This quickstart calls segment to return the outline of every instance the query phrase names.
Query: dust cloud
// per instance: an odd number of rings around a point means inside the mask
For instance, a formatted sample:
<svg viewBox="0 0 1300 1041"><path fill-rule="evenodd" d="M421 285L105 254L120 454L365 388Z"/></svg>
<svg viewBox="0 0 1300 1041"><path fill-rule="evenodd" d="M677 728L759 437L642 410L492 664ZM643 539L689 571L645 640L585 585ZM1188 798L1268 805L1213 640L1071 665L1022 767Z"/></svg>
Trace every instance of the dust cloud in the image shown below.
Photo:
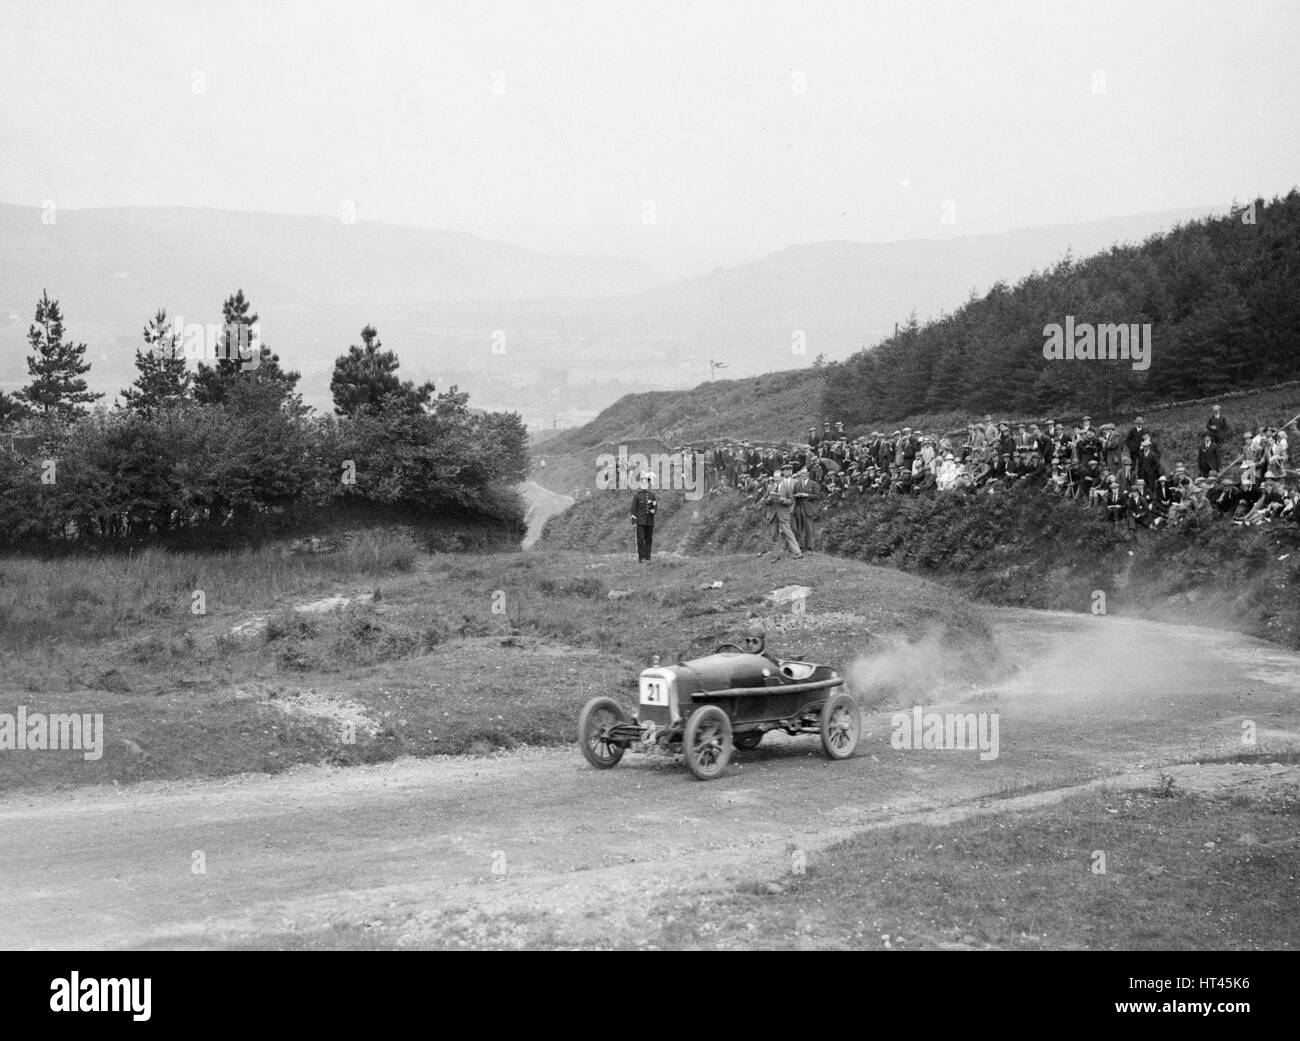
<svg viewBox="0 0 1300 1041"><path fill-rule="evenodd" d="M888 640L878 649L853 659L845 670L848 687L865 711L922 701L934 701L954 696L958 691L993 679L1004 671L998 647L991 641L974 639L964 633L960 639L938 626L915 637Z"/></svg>
<svg viewBox="0 0 1300 1041"><path fill-rule="evenodd" d="M1059 617L1056 631L1033 630L1030 625L1011 623L1000 632L1004 655L1016 659L1010 675L993 689L1004 700L1040 703L1044 708L1072 706L1131 708L1153 696L1182 695L1193 691L1205 693L1205 664L1200 656L1189 653L1189 636L1207 652L1251 652L1241 639L1230 634L1114 618L1076 615Z"/></svg>

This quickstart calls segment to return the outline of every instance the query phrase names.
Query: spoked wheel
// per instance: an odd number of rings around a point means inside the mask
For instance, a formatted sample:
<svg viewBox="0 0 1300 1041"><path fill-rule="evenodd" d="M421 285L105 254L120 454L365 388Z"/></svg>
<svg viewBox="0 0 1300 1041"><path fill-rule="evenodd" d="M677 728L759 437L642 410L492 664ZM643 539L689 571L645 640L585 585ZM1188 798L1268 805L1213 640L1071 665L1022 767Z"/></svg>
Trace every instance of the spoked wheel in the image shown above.
<svg viewBox="0 0 1300 1041"><path fill-rule="evenodd" d="M726 713L716 705L705 705L695 710L688 719L683 737L683 749L689 770L700 780L710 780L720 775L729 762L733 748L731 723Z"/></svg>
<svg viewBox="0 0 1300 1041"><path fill-rule="evenodd" d="M855 701L848 693L837 693L824 703L820 716L820 734L823 750L828 757L834 760L848 759L857 747L860 730L860 715Z"/></svg>
<svg viewBox="0 0 1300 1041"><path fill-rule="evenodd" d="M611 726L628 721L627 713L616 701L608 697L597 697L586 704L580 714L578 724L578 740L582 753L589 763L599 769L607 769L616 765L621 759L625 751L624 746L609 739L606 735Z"/></svg>
<svg viewBox="0 0 1300 1041"><path fill-rule="evenodd" d="M748 751L758 747L764 736L764 731L755 730L737 734L733 734L733 743L736 749Z"/></svg>

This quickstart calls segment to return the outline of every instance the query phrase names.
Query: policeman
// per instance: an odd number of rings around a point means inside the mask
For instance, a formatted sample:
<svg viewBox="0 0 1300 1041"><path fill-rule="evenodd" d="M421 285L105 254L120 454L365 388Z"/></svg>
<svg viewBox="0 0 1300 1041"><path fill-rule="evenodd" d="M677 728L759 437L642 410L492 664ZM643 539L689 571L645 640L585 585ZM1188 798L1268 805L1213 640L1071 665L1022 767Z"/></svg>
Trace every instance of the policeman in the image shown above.
<svg viewBox="0 0 1300 1041"><path fill-rule="evenodd" d="M651 487L651 474L643 471L639 477L640 488L634 495L631 517L636 529L638 562L650 562L652 551L654 520L657 509L657 497Z"/></svg>

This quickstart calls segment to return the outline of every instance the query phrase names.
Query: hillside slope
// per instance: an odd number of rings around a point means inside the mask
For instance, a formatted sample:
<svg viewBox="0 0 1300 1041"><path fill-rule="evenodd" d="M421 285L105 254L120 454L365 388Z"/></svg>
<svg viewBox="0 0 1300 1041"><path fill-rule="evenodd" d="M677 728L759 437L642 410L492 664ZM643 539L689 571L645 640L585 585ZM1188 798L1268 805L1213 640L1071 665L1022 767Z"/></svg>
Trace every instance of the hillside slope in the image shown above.
<svg viewBox="0 0 1300 1041"><path fill-rule="evenodd" d="M807 369L700 385L691 391L628 395L583 428L565 435L551 446L557 453L629 436L656 435L670 442L700 437L798 438L812 422L842 420L851 435L867 433L873 426L953 430L989 412L1008 420L1077 422L1087 412L1099 423L1131 424L1134 414L1173 401L1203 405L1269 395L1269 387L1294 385L1300 370L1300 190L1281 198L1255 201L1247 211L1184 225L1134 246L1118 247L1083 260L1070 257L1012 287L1001 281L985 295L930 323L910 323L894 336L839 363L817 366L813 339L806 344ZM1145 330L1150 352L1145 360L1048 358L1044 346L1044 330L1055 325L1090 332L1112 325ZM1237 430L1263 422L1283 423L1296 414L1291 401L1248 401ZM1164 446L1190 460L1203 417L1163 416L1179 440ZM775 300L792 291L771 283L767 294ZM809 281L792 260L794 285ZM755 344L753 358L767 357ZM904 266L919 281L926 277Z"/></svg>
<svg viewBox="0 0 1300 1041"><path fill-rule="evenodd" d="M940 320L909 325L883 343L836 366L827 388L826 406L852 422L899 419L919 410L1117 408L1129 402L1185 398L1300 379L1300 192L1294 188L1285 198L1257 199L1235 214L1187 224L1135 246L1117 248L1080 260L1071 257L1012 286L1004 282Z"/></svg>
<svg viewBox="0 0 1300 1041"><path fill-rule="evenodd" d="M819 416L825 368L808 367L743 379L710 381L684 391L652 391L626 395L584 426L549 439L536 451L539 456L576 452L605 442L628 438L659 437L671 446L693 440L729 437L774 440L795 439L806 433L807 426Z"/></svg>
<svg viewBox="0 0 1300 1041"><path fill-rule="evenodd" d="M1105 613L1245 632L1300 648L1300 524L1242 529L1217 516L1198 526L1153 532L1118 529L1076 503L1026 489L995 495L860 499L842 506L818 522L816 548L825 553L890 567L941 582L975 598L996 604L1090 613L1097 589L1105 593ZM656 552L701 555L772 550L774 544L761 512L736 493L724 491L690 503L680 491L661 492L655 535ZM548 523L538 546L545 548L635 552L626 516L628 493L604 492L591 495Z"/></svg>

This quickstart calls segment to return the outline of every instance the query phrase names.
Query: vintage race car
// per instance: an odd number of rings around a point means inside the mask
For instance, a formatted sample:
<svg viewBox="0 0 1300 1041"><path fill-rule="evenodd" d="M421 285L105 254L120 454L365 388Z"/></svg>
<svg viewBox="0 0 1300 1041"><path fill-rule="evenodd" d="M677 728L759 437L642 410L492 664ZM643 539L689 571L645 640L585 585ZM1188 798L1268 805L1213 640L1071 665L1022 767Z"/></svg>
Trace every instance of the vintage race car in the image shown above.
<svg viewBox="0 0 1300 1041"><path fill-rule="evenodd" d="M603 769L616 766L628 748L682 752L692 773L702 781L716 777L726 768L734 748L754 749L768 731L780 730L790 734L819 733L824 753L832 759L847 759L856 748L861 727L859 708L850 694L834 689L844 684L838 672L828 666L795 660L779 661L764 653L765 642L761 634L744 637L745 647L723 643L713 654L672 665L646 668L639 677L639 707L631 717L613 697L596 697L583 708L578 721L578 738L583 755L593 766Z"/></svg>

